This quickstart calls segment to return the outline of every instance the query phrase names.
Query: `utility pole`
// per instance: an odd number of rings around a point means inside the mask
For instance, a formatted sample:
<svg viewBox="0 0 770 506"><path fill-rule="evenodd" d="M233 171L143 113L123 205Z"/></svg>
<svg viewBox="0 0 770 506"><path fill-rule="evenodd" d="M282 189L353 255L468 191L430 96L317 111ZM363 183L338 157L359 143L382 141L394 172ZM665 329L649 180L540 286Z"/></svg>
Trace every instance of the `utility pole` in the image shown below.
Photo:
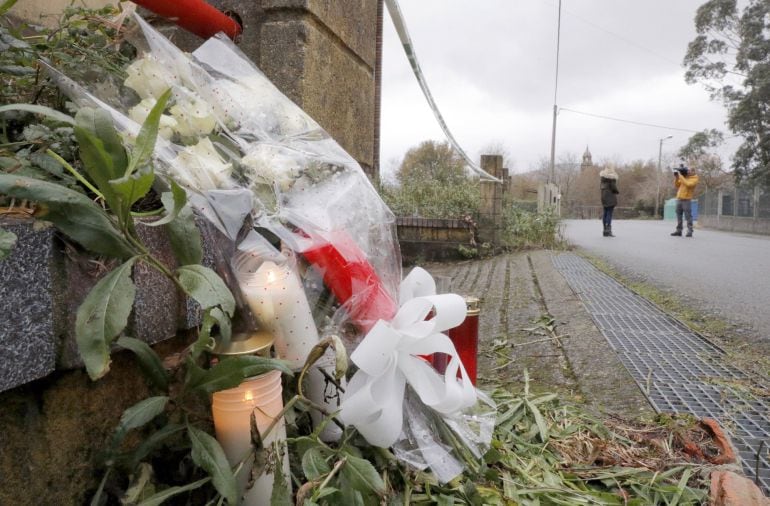
<svg viewBox="0 0 770 506"><path fill-rule="evenodd" d="M655 205L655 217L658 218L658 213L660 201L660 177L661 169L662 149L662 145L664 141L672 138L674 136L670 135L666 137L659 139L659 155L657 167L656 179L657 187Z"/></svg>
<svg viewBox="0 0 770 506"><path fill-rule="evenodd" d="M559 63L560 41L561 6L562 4L561 0L559 0L558 9L557 34L556 61L554 98L552 130L550 168L549 183L553 183L555 180L555 144L556 126L558 109L557 104L558 77Z"/></svg>

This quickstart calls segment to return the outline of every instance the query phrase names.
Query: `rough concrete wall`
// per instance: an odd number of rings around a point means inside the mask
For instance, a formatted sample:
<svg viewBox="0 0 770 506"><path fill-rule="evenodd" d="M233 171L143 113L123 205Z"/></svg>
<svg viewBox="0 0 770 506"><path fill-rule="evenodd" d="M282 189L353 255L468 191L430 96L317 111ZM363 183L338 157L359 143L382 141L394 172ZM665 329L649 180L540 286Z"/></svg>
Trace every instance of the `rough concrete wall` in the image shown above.
<svg viewBox="0 0 770 506"><path fill-rule="evenodd" d="M720 216L706 215L700 214L697 221L699 225L707 228L737 232L755 233L765 235L770 235L770 220L766 219L758 219L741 217L727 216Z"/></svg>
<svg viewBox="0 0 770 506"><path fill-rule="evenodd" d="M93 383L82 370L57 373L46 378L0 394L0 505L63 505L88 504L101 476L101 470L97 464L99 453L112 434L124 410L150 394L130 354L124 352L114 356L111 371L99 381ZM176 339L159 345L161 355L182 349L186 343Z"/></svg>

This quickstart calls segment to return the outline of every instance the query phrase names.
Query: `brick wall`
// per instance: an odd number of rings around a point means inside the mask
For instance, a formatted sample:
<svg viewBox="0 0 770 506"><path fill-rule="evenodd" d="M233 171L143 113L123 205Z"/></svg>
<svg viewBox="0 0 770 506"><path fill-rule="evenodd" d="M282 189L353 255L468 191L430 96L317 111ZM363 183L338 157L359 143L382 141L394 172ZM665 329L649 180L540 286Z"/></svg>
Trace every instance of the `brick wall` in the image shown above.
<svg viewBox="0 0 770 506"><path fill-rule="evenodd" d="M399 241L403 258L405 263L412 263L418 260L446 260L463 258L459 252L459 245L469 247L475 243L475 231L471 224L463 220L449 219L435 219L411 217L398 217L396 221Z"/></svg>

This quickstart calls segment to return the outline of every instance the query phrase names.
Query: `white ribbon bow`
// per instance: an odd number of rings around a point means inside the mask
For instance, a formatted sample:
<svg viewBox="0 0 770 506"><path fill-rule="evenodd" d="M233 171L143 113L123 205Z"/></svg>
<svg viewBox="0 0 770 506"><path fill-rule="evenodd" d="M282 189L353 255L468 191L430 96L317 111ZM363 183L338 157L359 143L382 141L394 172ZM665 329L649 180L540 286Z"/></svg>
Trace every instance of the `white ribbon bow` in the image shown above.
<svg viewBox="0 0 770 506"><path fill-rule="evenodd" d="M435 295L435 282L428 272L418 267L412 270L402 282L400 289L400 309L391 322L378 321L351 355L351 359L359 368L348 384L342 403L340 416L345 423L355 426L370 444L386 448L395 443L402 431L404 394L407 381L426 405L446 416L476 403L476 391L469 378L450 339L441 333L462 323L466 315L466 305L463 298L454 294ZM443 378L420 355L429 355L434 353L445 353L451 357ZM425 320L433 308L434 315L430 320ZM456 375L460 370L460 380Z"/></svg>

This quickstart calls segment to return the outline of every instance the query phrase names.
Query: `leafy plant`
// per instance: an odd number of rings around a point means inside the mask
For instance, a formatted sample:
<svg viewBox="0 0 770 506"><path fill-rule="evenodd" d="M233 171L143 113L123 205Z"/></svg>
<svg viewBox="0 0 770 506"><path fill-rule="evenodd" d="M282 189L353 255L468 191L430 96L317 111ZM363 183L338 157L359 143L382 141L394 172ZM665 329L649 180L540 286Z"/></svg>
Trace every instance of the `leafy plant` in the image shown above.
<svg viewBox="0 0 770 506"><path fill-rule="evenodd" d="M211 482L218 494L230 503L236 503L237 495L234 475L215 439L195 425L209 424L208 409L200 405L212 392L236 386L245 378L275 369L292 374L283 362L253 356L224 359L210 368L203 353L210 345L212 327L218 325L223 338L229 339L230 319L235 309L234 298L221 278L212 270L200 264L202 253L200 238L184 191L172 181L158 181L151 162L160 115L170 95L167 91L159 100L142 127L131 150L126 151L108 113L84 107L72 118L40 106L4 106L0 110L25 109L42 113L71 125L85 174L77 176L105 206L107 211L84 194L55 183L18 175L0 174L0 194L34 202L36 218L52 222L66 235L89 251L118 259L122 262L95 285L78 309L75 328L78 348L90 377L95 380L107 374L110 364L110 351L117 338L117 345L133 352L151 385L160 394L143 400L126 410L105 453L106 472L97 497L115 469L134 476L130 486L132 494L152 504ZM158 271L173 281L179 289L197 302L203 311L203 323L196 340L179 359L179 366L170 375L155 352L145 343L124 335L136 291L131 275L136 264L143 264ZM152 254L140 239L132 209L135 203L146 197L155 183L168 185L170 189L162 198L166 215L154 222L146 222L141 226L165 226L181 265L176 268L166 265ZM161 486L153 480L145 459L161 446L172 443L187 451L194 464L209 474L209 478L171 488ZM150 425L155 429L147 439L132 449L122 450L127 433ZM4 249L12 242L7 233L2 235Z"/></svg>
<svg viewBox="0 0 770 506"><path fill-rule="evenodd" d="M30 104L26 109L21 107L0 114L0 172L58 183L80 192L89 192L76 180L76 175L66 169L57 159L61 158L77 170L81 169L77 153L77 143L72 126L62 119L66 114L41 121L39 115L34 114L36 106L45 106L64 112L70 106L56 85L47 79L39 64L40 59L46 61L72 76L82 76L85 81L108 87L113 79L122 79L123 68L134 51L129 45L123 43L120 29L115 24L106 22L106 18L118 13L115 7L92 9L73 7L66 8L54 28L33 25L17 21L6 13L16 2L8 1L0 11L0 104Z"/></svg>
<svg viewBox="0 0 770 506"><path fill-rule="evenodd" d="M561 225L558 216L550 212L542 213L530 212L514 207L508 207L503 214L503 227L501 235L502 242L507 248L515 250L534 248L552 249L561 247L563 240L561 236Z"/></svg>

